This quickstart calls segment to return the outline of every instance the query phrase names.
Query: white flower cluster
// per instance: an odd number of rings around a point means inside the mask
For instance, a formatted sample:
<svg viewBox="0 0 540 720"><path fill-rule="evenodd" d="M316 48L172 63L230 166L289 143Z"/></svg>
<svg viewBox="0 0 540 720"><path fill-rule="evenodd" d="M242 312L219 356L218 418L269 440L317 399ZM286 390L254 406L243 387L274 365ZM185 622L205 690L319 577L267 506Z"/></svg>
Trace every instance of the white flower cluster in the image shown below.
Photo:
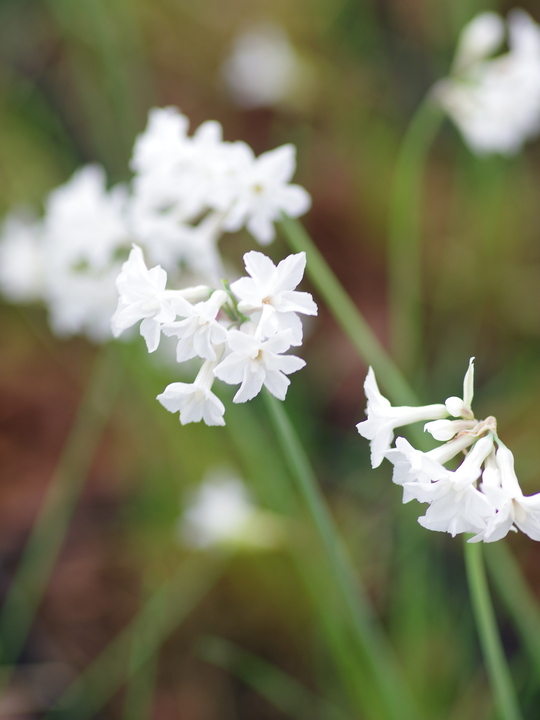
<svg viewBox="0 0 540 720"><path fill-rule="evenodd" d="M530 496L523 495L514 470L514 459L512 453L498 438L495 417L490 417L480 421L475 418L472 409L474 369L473 358L465 375L463 397L449 397L445 403L418 407L392 407L389 401L380 394L372 368L370 368L364 385L368 403L366 411L367 419L357 425L358 433L370 440L372 467L378 467L385 457L394 464L393 481L403 487L403 503L414 499L430 505L425 515L419 518L419 523L430 530L448 532L453 536L459 533L475 533L469 542L493 542L506 536L509 531L518 528L534 540L540 540L540 493ZM391 449L395 428L428 419L424 429L443 444L427 453L413 448L405 438L399 436ZM464 454L464 459L454 471L444 466Z"/></svg>
<svg viewBox="0 0 540 720"><path fill-rule="evenodd" d="M52 329L59 335L85 334L99 342L110 338L110 322L117 300L115 280L133 243L143 248L149 259L179 277L182 285L198 282L215 283L224 275L217 244L222 234L246 228L260 244L268 244L275 237L274 223L283 214L296 218L309 208L311 198L304 189L290 183L295 167L295 148L288 144L256 157L245 142L223 142L221 124L211 121L203 123L192 136L188 135L188 119L174 107L151 110L147 128L136 140L131 165L134 175L130 184L108 189L104 170L95 164L82 168L67 183L53 191L45 202L45 214L41 220L14 213L7 218L0 236L0 290L7 299L21 303L42 300L48 307Z"/></svg>
<svg viewBox="0 0 540 720"><path fill-rule="evenodd" d="M457 125L469 147L478 154L498 153L504 155L516 154L525 142L540 134L540 26L523 10L514 10L509 14L507 25L502 17L493 12L484 12L474 18L462 31L450 77L437 84L433 90L441 105ZM509 51L496 57L492 57L503 45L507 32Z"/></svg>
<svg viewBox="0 0 540 720"><path fill-rule="evenodd" d="M232 401L237 403L246 402L256 396L264 386L278 399L284 400L290 381L287 376L303 367L306 363L298 357L284 354L289 349L302 343L302 323L297 313L316 316L317 308L310 294L294 290L303 277L306 261L305 252L291 255L276 265L261 252L251 251L244 255L245 266L249 275L219 289L202 285L176 290L167 290L167 273L159 265L149 270L145 264L141 248L135 245L117 280L120 297L117 310L112 319L112 327L115 337L139 321L141 335L145 338L149 352L153 352L158 346L162 332L178 339L176 358L179 363L198 357L204 362L193 383L176 382L169 385L157 398L170 412L179 412L181 424L202 421L209 425L224 425L224 405L212 391L215 378L240 387Z"/></svg>

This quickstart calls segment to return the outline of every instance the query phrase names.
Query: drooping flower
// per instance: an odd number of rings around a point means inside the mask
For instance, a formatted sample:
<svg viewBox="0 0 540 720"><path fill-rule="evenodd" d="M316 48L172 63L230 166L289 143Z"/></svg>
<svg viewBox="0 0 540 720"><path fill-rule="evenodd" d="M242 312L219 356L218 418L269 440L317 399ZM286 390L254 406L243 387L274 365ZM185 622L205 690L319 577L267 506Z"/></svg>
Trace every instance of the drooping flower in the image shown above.
<svg viewBox="0 0 540 720"><path fill-rule="evenodd" d="M395 428L421 421L447 417L448 413L445 405L439 404L417 407L402 406L394 408L387 399L380 393L373 370L370 366L364 385L365 392L368 400L368 404L366 409L367 419L357 424L357 430L362 436L370 441L372 468L378 467L382 462L393 441Z"/></svg>
<svg viewBox="0 0 540 720"><path fill-rule="evenodd" d="M496 456L496 464L498 471L498 486L488 477L481 485L482 491L490 501L497 512L490 519L485 529L469 541L476 542L481 540L485 542L493 542L503 538L515 526L534 540L540 540L540 493L532 496L524 496L520 486L514 468L514 457L509 449L500 443Z"/></svg>
<svg viewBox="0 0 540 720"><path fill-rule="evenodd" d="M209 426L222 426L226 424L223 418L225 407L221 401L211 390L215 377L213 372L217 363L210 361L205 361L193 383L176 382L169 384L161 394L157 396L158 401L170 412L180 412L179 418L182 425L203 420Z"/></svg>

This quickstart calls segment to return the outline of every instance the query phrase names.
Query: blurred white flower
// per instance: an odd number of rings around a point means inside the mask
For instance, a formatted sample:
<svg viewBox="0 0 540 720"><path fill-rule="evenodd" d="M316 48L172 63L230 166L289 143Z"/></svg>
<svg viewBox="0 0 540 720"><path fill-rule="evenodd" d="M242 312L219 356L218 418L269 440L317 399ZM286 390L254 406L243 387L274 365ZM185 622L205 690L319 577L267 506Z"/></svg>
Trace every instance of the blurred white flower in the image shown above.
<svg viewBox="0 0 540 720"><path fill-rule="evenodd" d="M235 38L231 54L222 65L222 75L233 98L239 106L246 108L253 108L276 105L291 98L305 83L309 82L308 71L305 65L301 60L283 29L276 25L268 23L255 26Z"/></svg>
<svg viewBox="0 0 540 720"><path fill-rule="evenodd" d="M317 315L317 306L309 293L295 291L296 286L302 281L306 263L306 255L302 252L288 257L275 266L271 260L260 252L252 251L244 255L245 267L251 278L242 278L231 284L231 289L239 299L238 309L245 314L261 313L257 320L259 334L265 338L284 330L291 330L291 345L300 345L302 341L302 324L296 313L311 315Z"/></svg>
<svg viewBox="0 0 540 720"><path fill-rule="evenodd" d="M7 216L0 232L0 291L8 300L18 303L30 303L42 298L45 272L43 252L43 225L41 221L34 218L28 213L16 212Z"/></svg>
<svg viewBox="0 0 540 720"><path fill-rule="evenodd" d="M488 59L503 43L505 31L504 20L492 12L483 13L476 17L462 31L451 76L436 85L434 91L441 105L457 125L470 148L477 154L499 153L506 156L517 153L525 142L540 134L540 28L528 14L521 10L513 10L507 18L509 52L494 58Z"/></svg>
<svg viewBox="0 0 540 720"><path fill-rule="evenodd" d="M289 144L255 157L250 147L242 143L236 143L237 158L241 166L237 169L235 193L232 202L223 222L223 228L228 231L235 232L245 225L247 229L260 244L265 245L273 241L275 236L274 224L284 214L290 217L297 217L305 213L311 205L311 198L305 189L297 185L289 184L296 168L295 147Z"/></svg>
<svg viewBox="0 0 540 720"><path fill-rule="evenodd" d="M282 541L283 530L279 518L271 513L261 510L254 505L243 481L230 471L224 470L215 470L207 475L202 484L191 497L179 521L179 535L185 543L195 548L206 549L217 546L250 549L270 549L279 545Z"/></svg>
<svg viewBox="0 0 540 720"><path fill-rule="evenodd" d="M104 169L97 165L88 165L76 172L69 181L51 192L46 202L46 211L44 224L46 252L48 256L48 260L61 269L76 268L79 272L86 264L91 271L101 271L108 268L118 248L129 246L129 234L125 221L125 208L128 194L127 187L118 186L109 191L106 188L106 181Z"/></svg>

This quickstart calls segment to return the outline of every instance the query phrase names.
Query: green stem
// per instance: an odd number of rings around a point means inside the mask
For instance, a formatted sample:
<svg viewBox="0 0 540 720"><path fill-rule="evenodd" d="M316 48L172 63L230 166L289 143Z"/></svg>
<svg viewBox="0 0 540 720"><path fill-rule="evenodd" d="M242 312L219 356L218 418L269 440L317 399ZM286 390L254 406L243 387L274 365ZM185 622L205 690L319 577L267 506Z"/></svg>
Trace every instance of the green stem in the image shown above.
<svg viewBox="0 0 540 720"><path fill-rule="evenodd" d="M115 398L119 383L120 370L114 346L109 346L99 353L90 379L59 461L27 543L23 555L8 591L0 616L0 638L3 664L13 664L17 661L37 612L70 523L71 518Z"/></svg>
<svg viewBox="0 0 540 720"><path fill-rule="evenodd" d="M64 711L78 720L91 720L114 696L126 682L150 662L166 639L201 601L215 584L224 569L223 562L203 564L200 557L194 557L183 564L170 579L158 589L135 618L82 673L67 689L42 720L54 720L59 712ZM137 652L132 652L135 644Z"/></svg>
<svg viewBox="0 0 540 720"><path fill-rule="evenodd" d="M324 698L315 695L294 678L260 657L241 648L227 640L211 636L202 638L199 647L199 656L208 662L222 668L240 679L264 697L282 712L292 717L323 717L328 720L351 720L351 716L347 715L343 710Z"/></svg>
<svg viewBox="0 0 540 720"><path fill-rule="evenodd" d="M379 341L317 248L300 222L293 219L284 217L281 222L281 227L292 249L298 252L305 252L307 256L307 273L311 281L332 312L335 319L367 365L371 365L376 369L378 378L398 405L417 405L416 397L404 378Z"/></svg>
<svg viewBox="0 0 540 720"><path fill-rule="evenodd" d="M466 568L474 614L490 682L497 704L501 720L521 720L522 716L518 704L497 627L493 608L490 597L480 543L470 543L464 542L464 551Z"/></svg>
<svg viewBox="0 0 540 720"><path fill-rule="evenodd" d="M443 118L442 110L428 94L418 109L409 125L401 145L396 166L390 206L389 251L390 329L394 356L399 358L401 366L410 371L417 367L421 357L421 329L423 325L421 314L422 292L422 280L421 213L424 170L429 149Z"/></svg>
<svg viewBox="0 0 540 720"><path fill-rule="evenodd" d="M336 320L366 363L373 365L378 376L387 389L391 400L396 404L405 404L418 405L418 400L413 391L403 378L384 349L376 340L371 332L365 333L366 323L360 312L346 293L307 233L297 221L287 219L282 222L282 227L293 250L307 252L307 269L311 280L327 303ZM499 588L501 596L506 603L524 643L536 663L540 668L540 636L531 632L520 613L525 597L528 616L534 617L534 627L540 627L540 617L537 606L529 590L513 557L504 545L499 545L497 552L502 563L490 562L490 570ZM512 569L512 574L520 578L519 582L509 582L503 571L503 561L505 566ZM423 434L418 433L418 444L420 448L425 447ZM381 356L382 364L377 364L377 356Z"/></svg>
<svg viewBox="0 0 540 720"><path fill-rule="evenodd" d="M334 574L336 584L341 593L357 643L370 664L381 697L386 706L388 717L403 720L407 718L416 720L419 716L415 710L401 677L393 652L375 621L365 593L355 572L348 554L323 498L307 456L282 404L268 393L263 393L268 412L291 473L317 530L329 560L329 566Z"/></svg>

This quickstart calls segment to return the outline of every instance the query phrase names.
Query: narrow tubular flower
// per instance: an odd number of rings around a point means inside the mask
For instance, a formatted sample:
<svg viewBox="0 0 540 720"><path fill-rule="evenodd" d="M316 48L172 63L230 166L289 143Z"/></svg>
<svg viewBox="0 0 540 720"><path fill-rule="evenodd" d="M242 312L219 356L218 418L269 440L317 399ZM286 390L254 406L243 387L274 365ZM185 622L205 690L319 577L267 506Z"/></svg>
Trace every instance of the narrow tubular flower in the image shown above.
<svg viewBox="0 0 540 720"><path fill-rule="evenodd" d="M387 399L380 393L373 370L370 366L364 385L364 389L368 400L366 411L367 419L357 424L357 430L362 436L370 441L372 468L378 467L382 462L393 441L395 428L421 421L443 418L449 414L444 404L439 404L417 407L402 406L394 408Z"/></svg>
<svg viewBox="0 0 540 720"><path fill-rule="evenodd" d="M419 518L419 523L427 529L451 534L470 533L474 535L468 542L491 542L501 539L511 530L519 529L533 539L540 540L540 493L532 496L524 496L515 473L513 455L498 438L496 418L490 416L484 420L477 420L472 409L475 358L471 358L464 380L463 398L449 397L444 405L415 408L392 408L389 402L380 394L371 367L365 381L368 420L356 426L360 433L371 440L372 466L377 467L382 460L381 454L393 464L393 482L403 487L403 503L413 500L430 504L425 514ZM441 418L428 423L425 427L435 439L445 443L427 452L418 450L402 437L398 437L394 447L390 448L395 427L417 421L421 413L431 412L436 407L458 419L452 420ZM450 469L445 465L452 461L457 467ZM457 460L463 452L464 458L461 463Z"/></svg>

